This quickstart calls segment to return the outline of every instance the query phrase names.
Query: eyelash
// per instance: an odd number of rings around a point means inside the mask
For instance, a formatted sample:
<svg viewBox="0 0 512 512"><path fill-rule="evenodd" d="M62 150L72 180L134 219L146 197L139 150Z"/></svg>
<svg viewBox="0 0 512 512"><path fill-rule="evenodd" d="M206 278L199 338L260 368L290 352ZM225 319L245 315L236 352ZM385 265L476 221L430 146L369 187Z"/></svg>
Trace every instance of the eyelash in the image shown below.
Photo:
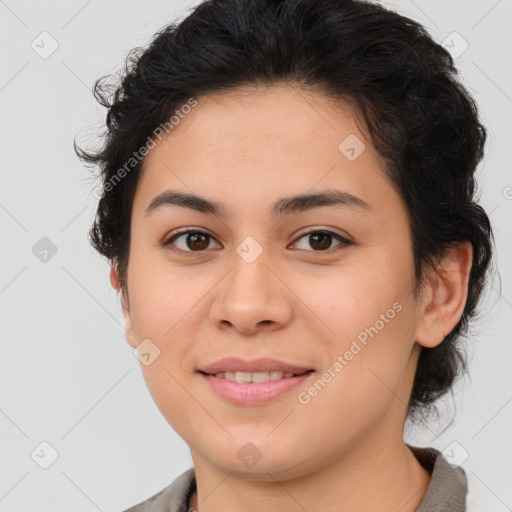
<svg viewBox="0 0 512 512"><path fill-rule="evenodd" d="M186 228L175 233L162 244L173 252L190 255L205 252L205 250L199 251L186 251L172 247L174 241L179 237L186 234L190 234L190 233L203 235L211 239L215 238L202 230ZM341 244L335 247L334 250L338 247L345 245L351 245L351 242L338 234L328 230L315 230L304 232L298 236L293 243L294 243L306 236L314 234L326 234L331 236L341 242ZM326 253L332 252L332 247L331 249L321 250L320 251L310 250L307 252Z"/></svg>

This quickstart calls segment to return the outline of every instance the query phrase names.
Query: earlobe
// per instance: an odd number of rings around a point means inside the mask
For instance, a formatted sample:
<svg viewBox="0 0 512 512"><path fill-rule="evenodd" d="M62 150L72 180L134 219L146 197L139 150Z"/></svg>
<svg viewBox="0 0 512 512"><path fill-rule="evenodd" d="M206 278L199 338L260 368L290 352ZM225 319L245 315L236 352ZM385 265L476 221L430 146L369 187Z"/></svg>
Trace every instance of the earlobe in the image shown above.
<svg viewBox="0 0 512 512"><path fill-rule="evenodd" d="M469 274L472 266L473 250L470 241L465 241L457 243L449 248L429 279L423 294L426 298L421 305L422 311L415 335L415 339L420 345L431 348L440 344L448 333L455 327L463 313L467 298L468 292Z"/></svg>
<svg viewBox="0 0 512 512"><path fill-rule="evenodd" d="M119 277L115 263L111 263L110 276L110 281L113 288L117 291L119 291L120 286Z"/></svg>
<svg viewBox="0 0 512 512"><path fill-rule="evenodd" d="M121 294L121 305L125 322L125 336L126 340L131 347L135 348L137 344L136 343L134 337L131 318L129 306L127 302L127 297L124 289L121 289L119 276L116 265L111 263L110 277L110 281L113 287L117 292Z"/></svg>

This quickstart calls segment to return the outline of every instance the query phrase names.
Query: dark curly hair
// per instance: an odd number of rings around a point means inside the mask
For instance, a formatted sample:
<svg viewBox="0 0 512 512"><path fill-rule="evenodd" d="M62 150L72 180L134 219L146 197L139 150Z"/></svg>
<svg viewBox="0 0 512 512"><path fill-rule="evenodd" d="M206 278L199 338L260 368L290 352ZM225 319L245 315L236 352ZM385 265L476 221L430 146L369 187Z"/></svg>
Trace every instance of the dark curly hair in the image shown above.
<svg viewBox="0 0 512 512"><path fill-rule="evenodd" d="M348 102L355 107L359 119L386 165L387 174L402 196L408 208L412 236L415 271L414 298L418 299L426 267L434 268L447 249L456 242L470 240L473 250L467 301L461 318L442 343L433 348L422 347L408 408L408 418L414 422L431 409L434 402L448 391L466 368L465 355L458 342L467 331L469 318L474 318L493 253L493 235L488 216L477 203L474 173L483 155L487 132L479 119L476 103L459 81L452 57L443 47L435 42L421 25L379 5L360 0L208 0L199 4L182 21L169 24L156 34L148 47L131 50L121 72L100 78L94 85L94 95L101 105L108 108L106 135L101 149L84 151L75 142L75 151L83 161L100 169L102 189L95 220L89 234L93 247L118 267L122 291L127 291L126 275L129 256L131 211L143 158L119 180L119 172L133 156L133 152L154 138L155 128L166 123L170 116L190 98L247 85L287 84L320 90L331 99ZM118 183L112 186L117 172Z"/></svg>

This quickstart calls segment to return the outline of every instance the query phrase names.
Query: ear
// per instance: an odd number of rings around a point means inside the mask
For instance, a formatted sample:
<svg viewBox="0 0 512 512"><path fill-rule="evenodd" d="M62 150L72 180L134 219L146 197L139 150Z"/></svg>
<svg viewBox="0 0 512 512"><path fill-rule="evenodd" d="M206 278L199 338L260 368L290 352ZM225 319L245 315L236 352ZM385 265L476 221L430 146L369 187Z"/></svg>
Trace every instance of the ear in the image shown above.
<svg viewBox="0 0 512 512"><path fill-rule="evenodd" d="M112 262L110 273L110 281L112 286L118 293L121 292L121 303L124 317L125 321L125 336L126 340L131 347L134 348L137 346L133 332L131 317L129 306L129 302L126 290L122 289L121 288L120 280L116 264Z"/></svg>
<svg viewBox="0 0 512 512"><path fill-rule="evenodd" d="M470 241L464 241L450 247L436 268L430 274L428 282L422 291L422 298L421 317L415 333L415 339L420 345L430 348L439 345L460 320L467 300L469 276L472 264L473 254L473 249Z"/></svg>

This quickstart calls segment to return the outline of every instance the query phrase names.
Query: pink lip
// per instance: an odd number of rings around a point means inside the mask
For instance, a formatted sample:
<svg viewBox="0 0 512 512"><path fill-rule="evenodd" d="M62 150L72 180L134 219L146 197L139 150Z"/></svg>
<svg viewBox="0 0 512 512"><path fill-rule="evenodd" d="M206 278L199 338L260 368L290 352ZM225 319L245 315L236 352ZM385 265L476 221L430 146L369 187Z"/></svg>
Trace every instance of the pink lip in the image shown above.
<svg viewBox="0 0 512 512"><path fill-rule="evenodd" d="M259 372L275 370L297 374L301 374L311 369L307 367L301 367L284 362L276 359L266 358L262 358L251 361L245 361L239 358L223 358L215 362L200 369L201 372L208 374L213 374L225 371L236 372L234 371L247 372Z"/></svg>
<svg viewBox="0 0 512 512"><path fill-rule="evenodd" d="M257 383L253 382L247 383L241 383L230 381L210 375L203 374L201 375L219 396L235 404L251 406L265 404L286 392L296 387L315 372L308 372L304 374L272 381Z"/></svg>

